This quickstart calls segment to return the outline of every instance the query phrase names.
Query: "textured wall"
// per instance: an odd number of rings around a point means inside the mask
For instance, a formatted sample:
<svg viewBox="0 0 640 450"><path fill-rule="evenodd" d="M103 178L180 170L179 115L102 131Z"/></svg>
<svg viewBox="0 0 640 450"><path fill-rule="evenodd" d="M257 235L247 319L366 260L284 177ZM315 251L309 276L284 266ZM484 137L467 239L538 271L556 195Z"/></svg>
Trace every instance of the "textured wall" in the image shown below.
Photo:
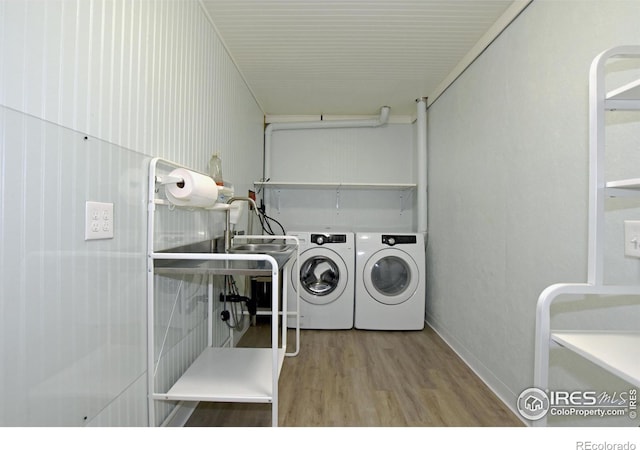
<svg viewBox="0 0 640 450"><path fill-rule="evenodd" d="M533 384L533 360L536 299L545 287L556 282L586 282L588 182L588 73L592 59L607 47L638 43L640 35L635 18L640 14L640 3L633 1L594 1L566 2L536 0L521 15L429 109L429 223L427 319L512 408L520 392ZM574 329L588 324L601 328L637 329L638 309L621 300L613 310L602 309L602 303L589 302L587 307L564 307L554 313L556 323ZM638 283L638 261L622 257L622 217L638 217L637 205L609 202L607 270L607 281ZM610 141L615 150L610 174L637 169L638 126L629 122L629 116L609 119L615 138ZM554 384L575 390L592 381L596 370L565 356L557 357ZM596 388L615 387L615 381L608 380Z"/></svg>
<svg viewBox="0 0 640 450"><path fill-rule="evenodd" d="M260 176L263 114L226 51L198 1L67 0L27 1L6 0L0 4L0 240L0 425L103 425L137 426L147 424L146 383L146 200L148 161L156 155L205 172L211 152L221 152L224 174L241 194ZM165 353L170 356L158 368L162 384L170 383L204 344L203 281L194 277L158 280L159 304L158 325L170 325ZM222 234L223 218L220 213L159 212L159 228L175 245ZM114 202L114 240L84 242L84 209L86 200ZM168 324L169 310L176 301L178 312Z"/></svg>

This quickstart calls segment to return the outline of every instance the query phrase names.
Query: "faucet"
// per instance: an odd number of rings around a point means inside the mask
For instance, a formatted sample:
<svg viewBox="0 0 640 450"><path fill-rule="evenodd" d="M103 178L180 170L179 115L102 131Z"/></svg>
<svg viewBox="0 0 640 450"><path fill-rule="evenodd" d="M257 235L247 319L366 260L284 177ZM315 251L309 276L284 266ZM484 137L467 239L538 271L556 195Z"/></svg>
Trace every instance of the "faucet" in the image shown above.
<svg viewBox="0 0 640 450"><path fill-rule="evenodd" d="M228 252L231 246L231 234L230 211L230 207L226 211L226 226L224 234L225 242L225 252ZM257 215L257 206L255 202L252 198L248 197L231 197L226 203L229 205L236 201L248 201L253 207ZM247 232L250 236L252 232L252 222L250 219Z"/></svg>

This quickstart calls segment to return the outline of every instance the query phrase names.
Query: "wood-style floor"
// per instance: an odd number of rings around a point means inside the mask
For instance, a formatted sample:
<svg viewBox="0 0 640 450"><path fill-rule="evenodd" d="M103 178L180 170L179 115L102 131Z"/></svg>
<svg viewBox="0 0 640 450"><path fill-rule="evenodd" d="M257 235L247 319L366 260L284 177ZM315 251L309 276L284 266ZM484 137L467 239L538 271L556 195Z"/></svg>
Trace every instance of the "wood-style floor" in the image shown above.
<svg viewBox="0 0 640 450"><path fill-rule="evenodd" d="M523 426L522 422L498 399L439 337L432 329L426 327L424 331L302 330L300 354L296 357L286 357L279 382L279 425L286 427L390 427L405 426L428 427L433 426L490 427ZM226 426L271 426L271 404L201 403L185 426L199 427ZM269 346L269 326L259 324L251 328L240 343L245 346ZM291 333L288 343L295 342Z"/></svg>

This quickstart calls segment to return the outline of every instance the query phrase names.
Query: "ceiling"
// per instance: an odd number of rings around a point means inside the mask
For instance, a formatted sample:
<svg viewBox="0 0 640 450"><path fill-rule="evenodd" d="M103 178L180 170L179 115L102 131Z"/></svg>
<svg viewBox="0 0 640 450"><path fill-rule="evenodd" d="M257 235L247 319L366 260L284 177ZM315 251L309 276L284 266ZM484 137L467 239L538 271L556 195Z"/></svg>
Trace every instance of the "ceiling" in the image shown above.
<svg viewBox="0 0 640 450"><path fill-rule="evenodd" d="M412 115L415 110L415 99L439 94L450 80L454 79L529 2L521 0L219 0L201 0L224 43L266 115L375 115L381 106L391 106L392 115Z"/></svg>

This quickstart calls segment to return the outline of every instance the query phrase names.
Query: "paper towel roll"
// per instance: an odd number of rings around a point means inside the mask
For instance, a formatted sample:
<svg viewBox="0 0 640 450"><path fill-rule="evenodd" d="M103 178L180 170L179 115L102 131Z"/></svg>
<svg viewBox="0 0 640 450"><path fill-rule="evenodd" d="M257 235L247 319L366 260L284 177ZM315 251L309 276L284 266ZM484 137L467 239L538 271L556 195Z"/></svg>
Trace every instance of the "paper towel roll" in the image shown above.
<svg viewBox="0 0 640 450"><path fill-rule="evenodd" d="M168 176L173 177L180 178L185 181L181 183L172 183L166 185L166 195L168 200L172 203L178 206L200 207L204 208L213 206L216 202L218 197L218 187L212 178L186 169L175 169Z"/></svg>

